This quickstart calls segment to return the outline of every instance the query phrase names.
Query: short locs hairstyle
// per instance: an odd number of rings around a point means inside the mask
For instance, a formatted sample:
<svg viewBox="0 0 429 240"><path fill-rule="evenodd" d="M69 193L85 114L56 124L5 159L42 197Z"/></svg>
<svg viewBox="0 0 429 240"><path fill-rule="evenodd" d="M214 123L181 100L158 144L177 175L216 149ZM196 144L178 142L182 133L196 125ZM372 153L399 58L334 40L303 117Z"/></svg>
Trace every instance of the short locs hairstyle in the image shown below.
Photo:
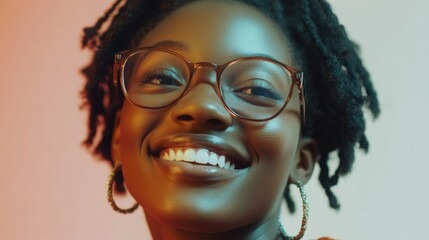
<svg viewBox="0 0 429 240"><path fill-rule="evenodd" d="M329 205L336 210L340 205L331 188L337 184L340 177L350 172L355 158L355 146L368 152L369 144L365 135L365 121L363 111L366 107L375 119L380 113L378 100L369 75L358 54L358 47L348 37L344 28L339 22L328 3L324 0L239 0L258 9L277 24L292 43L295 56L305 74L304 88L307 106L306 121L302 134L313 138L317 141L321 155L318 163L320 167L319 180L329 200ZM81 70L86 79L86 83L81 93L84 102L83 107L89 109L88 134L83 144L92 149L94 154L113 164L111 153L111 143L116 113L122 106L123 96L116 96L112 82L112 67L114 54L119 51L136 47L138 40L167 15L179 7L194 0L117 0L93 26L85 28L82 40L82 48L89 48L93 53L92 61ZM338 152L339 164L333 174L329 173L328 161L330 152ZM294 212L295 205L290 196L289 183L284 194L289 211ZM119 173L116 180L116 192L124 192L123 176ZM101 31L102 26L110 22L106 30Z"/></svg>

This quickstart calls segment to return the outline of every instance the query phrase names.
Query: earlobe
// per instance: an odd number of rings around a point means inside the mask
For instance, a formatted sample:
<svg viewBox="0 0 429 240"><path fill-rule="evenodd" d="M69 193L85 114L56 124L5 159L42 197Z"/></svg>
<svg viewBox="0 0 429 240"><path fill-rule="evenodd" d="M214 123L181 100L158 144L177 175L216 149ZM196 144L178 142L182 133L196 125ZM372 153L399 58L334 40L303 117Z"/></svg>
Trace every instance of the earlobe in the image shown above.
<svg viewBox="0 0 429 240"><path fill-rule="evenodd" d="M290 178L290 182L294 182L298 180L305 184L309 180L312 175L315 165L318 160L319 156L319 152L318 150L317 143L314 139L310 138L301 138L298 148L299 146L295 167L292 172Z"/></svg>
<svg viewBox="0 0 429 240"><path fill-rule="evenodd" d="M115 120L112 132L111 149L112 159L114 163L114 166L116 166L121 163L120 158L120 130L119 126L120 120L120 112L119 110L116 114Z"/></svg>

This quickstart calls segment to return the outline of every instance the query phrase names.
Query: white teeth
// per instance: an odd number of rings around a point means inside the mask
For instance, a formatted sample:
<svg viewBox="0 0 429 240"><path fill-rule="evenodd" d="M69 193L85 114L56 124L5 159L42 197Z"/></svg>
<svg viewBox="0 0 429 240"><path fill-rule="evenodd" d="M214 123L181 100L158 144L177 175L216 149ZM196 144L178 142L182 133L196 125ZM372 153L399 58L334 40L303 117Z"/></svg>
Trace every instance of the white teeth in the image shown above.
<svg viewBox="0 0 429 240"><path fill-rule="evenodd" d="M224 168L225 164L225 158L223 155L219 157L218 162L219 167Z"/></svg>
<svg viewBox="0 0 429 240"><path fill-rule="evenodd" d="M231 168L230 167L230 162L228 161L226 161L224 168L227 169Z"/></svg>
<svg viewBox="0 0 429 240"><path fill-rule="evenodd" d="M203 149L199 149L196 153L195 160L195 162L203 164L207 164L209 160L209 155L207 150Z"/></svg>
<svg viewBox="0 0 429 240"><path fill-rule="evenodd" d="M184 153L183 160L187 162L195 162L195 158L196 154L195 150L191 149L186 149Z"/></svg>
<svg viewBox="0 0 429 240"><path fill-rule="evenodd" d="M168 152L170 159L170 160L174 160L175 158L175 151L172 149L171 148Z"/></svg>
<svg viewBox="0 0 429 240"><path fill-rule="evenodd" d="M206 149L201 149L203 148L198 149L188 148L185 149L181 148L169 148L168 150L161 152L160 157L165 160L172 161L176 161L195 162L201 164L209 164L213 166L217 166L224 169L231 170L235 170L235 164L230 164L232 163L226 160L224 155L218 155L217 153L211 152Z"/></svg>
<svg viewBox="0 0 429 240"><path fill-rule="evenodd" d="M212 152L211 152L209 156L209 158L208 163L215 166L216 165L218 164L218 158L219 158L217 154Z"/></svg>
<svg viewBox="0 0 429 240"><path fill-rule="evenodd" d="M176 152L174 160L177 161L182 161L183 159L183 155L184 155L182 150L177 150L177 152Z"/></svg>

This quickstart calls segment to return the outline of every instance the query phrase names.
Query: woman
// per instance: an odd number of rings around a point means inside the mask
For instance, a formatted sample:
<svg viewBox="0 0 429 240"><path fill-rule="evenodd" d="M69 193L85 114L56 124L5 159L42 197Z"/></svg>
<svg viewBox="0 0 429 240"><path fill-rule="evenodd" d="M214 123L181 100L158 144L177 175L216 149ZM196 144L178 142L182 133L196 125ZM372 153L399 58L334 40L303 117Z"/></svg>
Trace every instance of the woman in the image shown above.
<svg viewBox="0 0 429 240"><path fill-rule="evenodd" d="M251 1L208 0L194 1L157 1L131 0L124 3L118 0L92 28L86 28L82 44L95 52L93 60L83 71L88 81L82 94L90 111L89 134L85 142L86 146L95 146L95 153L110 161L114 167L109 183L109 201L115 210L124 213L133 212L139 205L143 208L153 239L301 239L306 227L307 204L303 185L310 179L316 162L321 168L319 179L329 199L330 206L338 210L339 204L331 190L341 176L350 171L354 158L354 148L357 143L364 150L368 149L362 107L368 107L375 117L379 114L378 102L367 72L364 68L353 44L325 1ZM296 238L289 237L278 223L281 200L285 198L291 211L295 209L289 194L290 184L295 184L300 188L303 199L304 213L302 229ZM124 192L124 179L128 190L138 203L130 209L122 209L115 204L112 195L112 186L114 181L117 192ZM334 174L329 177L328 156L331 151L338 151L340 163ZM100 27L117 11L106 31L99 33ZM93 141L98 133L102 134L100 141Z"/></svg>

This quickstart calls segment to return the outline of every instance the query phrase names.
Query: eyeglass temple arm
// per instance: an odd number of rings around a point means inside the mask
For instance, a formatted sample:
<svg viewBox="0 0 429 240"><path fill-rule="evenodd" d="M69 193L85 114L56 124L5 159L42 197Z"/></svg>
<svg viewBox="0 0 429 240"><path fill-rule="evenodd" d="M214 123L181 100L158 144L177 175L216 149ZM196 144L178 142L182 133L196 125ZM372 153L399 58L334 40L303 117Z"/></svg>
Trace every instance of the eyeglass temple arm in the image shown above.
<svg viewBox="0 0 429 240"><path fill-rule="evenodd" d="M305 104L304 95L303 76L303 72L299 72L297 73L296 74L296 79L297 79L296 83L299 95L300 106L301 118L301 127L304 128L305 120Z"/></svg>
<svg viewBox="0 0 429 240"><path fill-rule="evenodd" d="M115 91L116 96L118 96L120 95L121 87L119 81L120 72L121 68L121 63L120 65L121 59L121 54L115 54L114 62L113 67L113 84Z"/></svg>

